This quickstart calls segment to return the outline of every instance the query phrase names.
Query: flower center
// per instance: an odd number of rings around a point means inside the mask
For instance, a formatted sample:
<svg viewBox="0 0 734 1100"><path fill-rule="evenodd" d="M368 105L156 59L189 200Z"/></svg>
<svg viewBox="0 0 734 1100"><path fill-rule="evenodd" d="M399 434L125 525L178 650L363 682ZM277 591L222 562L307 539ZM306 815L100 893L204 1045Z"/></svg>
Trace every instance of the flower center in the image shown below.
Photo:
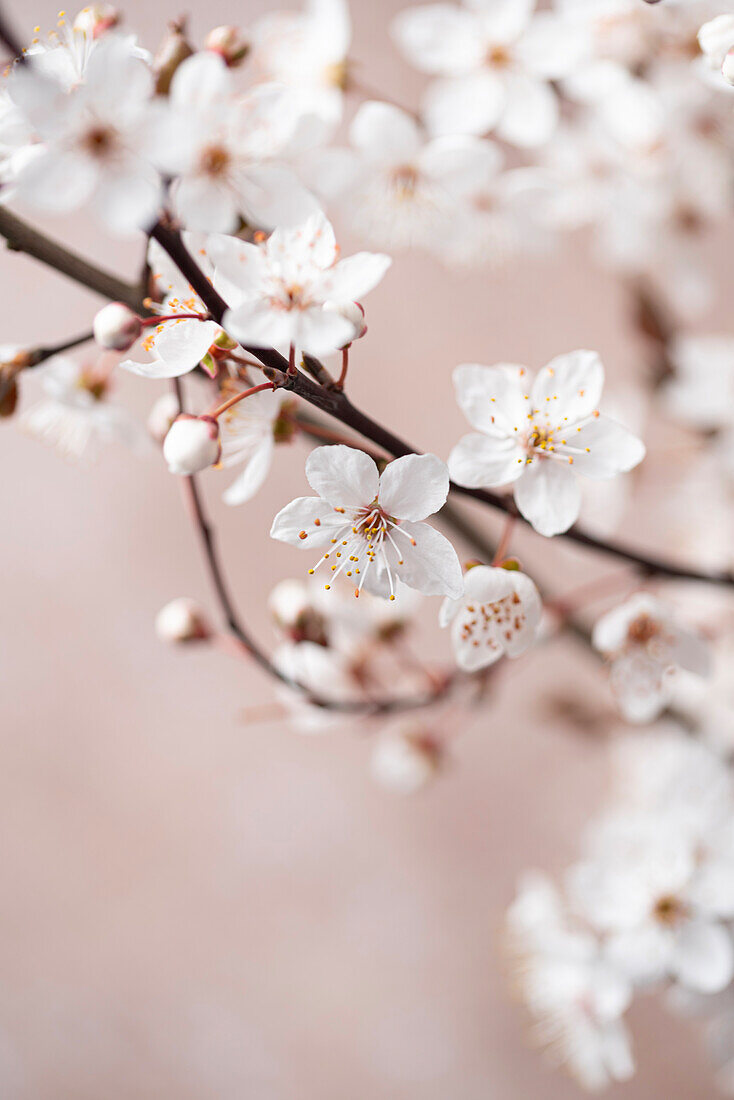
<svg viewBox="0 0 734 1100"><path fill-rule="evenodd" d="M398 199L405 200L412 198L417 189L419 181L419 172L415 167L409 164L396 166L392 171L390 177L392 187Z"/></svg>
<svg viewBox="0 0 734 1100"><path fill-rule="evenodd" d="M499 44L491 44L486 51L486 62L490 67L501 68L505 68L509 66L511 62L511 55L506 46Z"/></svg>
<svg viewBox="0 0 734 1100"><path fill-rule="evenodd" d="M219 145L212 145L205 148L202 152L200 160L201 171L205 174L215 178L220 177L226 173L231 163L231 158L228 150Z"/></svg>
<svg viewBox="0 0 734 1100"><path fill-rule="evenodd" d="M673 927L677 925L687 917L687 909L684 903L678 898L672 895L667 895L658 899L653 908L653 915L656 921L666 927Z"/></svg>
<svg viewBox="0 0 734 1100"><path fill-rule="evenodd" d="M465 615L462 621L460 636L462 642L469 643L475 648L480 646L482 642L493 650L501 649L500 639L510 643L514 634L521 631L526 621L519 596L516 592L497 601L476 605L470 604L466 606Z"/></svg>
<svg viewBox="0 0 734 1100"><path fill-rule="evenodd" d="M637 645L645 645L660 634L660 624L649 615L647 613L643 613L630 623L627 636L630 643Z"/></svg>
<svg viewBox="0 0 734 1100"><path fill-rule="evenodd" d="M102 125L92 125L83 136L82 144L85 150L94 157L102 159L109 155L117 143L117 137L115 131L110 127Z"/></svg>

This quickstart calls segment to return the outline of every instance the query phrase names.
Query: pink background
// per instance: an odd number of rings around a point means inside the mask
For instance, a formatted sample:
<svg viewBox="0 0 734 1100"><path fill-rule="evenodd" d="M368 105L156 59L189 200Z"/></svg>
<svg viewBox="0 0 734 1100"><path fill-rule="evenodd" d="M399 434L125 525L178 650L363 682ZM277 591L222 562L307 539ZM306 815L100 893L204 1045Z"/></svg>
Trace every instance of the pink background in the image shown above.
<svg viewBox="0 0 734 1100"><path fill-rule="evenodd" d="M210 602L202 562L172 479L155 453L143 460L111 448L94 468L73 468L7 423L0 425L2 492L0 675L2 758L0 774L0 1092L5 1100L131 1100L135 1098L285 1100L431 1100L577 1096L576 1084L549 1070L527 1042L524 1011L512 1001L501 945L502 918L518 875L529 866L559 872L574 856L578 831L597 806L607 779L605 738L552 718L547 692L561 688L603 710L607 703L597 665L568 644L540 650L510 670L486 709L456 746L447 775L416 799L401 800L374 786L367 772L370 745L345 727L310 739L276 721L248 723L245 710L271 702L272 686L254 669L204 650L172 651L153 636L152 616L167 599L185 593ZM402 258L369 301L370 336L353 357L353 399L424 448L444 456L464 427L451 395L450 369L461 360L526 362L536 368L557 352L588 346L600 349L613 382L642 367L642 346L628 334L624 292L570 250L561 265L533 261L496 276L448 274L426 258ZM263 595L279 577L304 575L306 559L266 538L273 512L304 488L301 444L278 451L273 477L254 502L236 510L218 505L227 474L204 479L238 598L263 639L273 644ZM24 257L2 253L1 341L32 344L86 328L99 300ZM640 1070L626 1097L690 1100L712 1096L712 1079L695 1034L650 1001L631 1015ZM388 43L387 22L401 0L354 0L355 48L365 82L414 104L419 86ZM553 548L530 536L518 542L556 591L610 567L597 557ZM82 218L48 224L51 231L105 265L136 269L140 244L106 239ZM152 48L166 20L180 13L177 0L131 1L126 20ZM269 5L210 0L193 6L193 35L224 21L245 23ZM15 0L6 6L26 40L34 23L53 27L56 4ZM159 387L129 377L119 381L124 399L145 415ZM480 514L493 533L498 519ZM29 380L25 402L39 389Z"/></svg>

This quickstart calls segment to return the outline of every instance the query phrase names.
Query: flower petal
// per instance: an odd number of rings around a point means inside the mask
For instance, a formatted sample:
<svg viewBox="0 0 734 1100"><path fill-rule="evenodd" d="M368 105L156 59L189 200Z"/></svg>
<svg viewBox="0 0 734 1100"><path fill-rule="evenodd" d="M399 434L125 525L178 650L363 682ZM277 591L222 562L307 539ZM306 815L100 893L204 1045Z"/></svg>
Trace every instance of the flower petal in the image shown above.
<svg viewBox="0 0 734 1100"><path fill-rule="evenodd" d="M512 439L497 439L478 434L470 434L463 437L450 453L448 460L448 467L451 479L459 485L470 488L491 487L508 484L520 478L526 469L525 457L522 448Z"/></svg>
<svg viewBox="0 0 734 1100"><path fill-rule="evenodd" d="M535 409L545 410L547 405L553 407L553 419L559 422L564 418L571 424L588 417L598 408L604 383L604 370L598 354L592 351L580 350L556 357L541 370L536 377L531 390L531 401Z"/></svg>
<svg viewBox="0 0 734 1100"><path fill-rule="evenodd" d="M420 521L437 512L445 504L449 489L449 476L446 464L434 454L420 455L407 455L390 462L380 477L378 497L380 505L386 513L395 518Z"/></svg>
<svg viewBox="0 0 734 1100"><path fill-rule="evenodd" d="M378 162L410 158L420 145L420 136L417 124L413 117L401 109L390 104L376 101L368 101L359 108L351 124L349 131L350 143L369 159Z"/></svg>
<svg viewBox="0 0 734 1100"><path fill-rule="evenodd" d="M385 254L361 252L340 261L332 268L328 270L313 288L320 298L337 302L354 302L359 300L379 283L392 263L392 258Z"/></svg>
<svg viewBox="0 0 734 1100"><path fill-rule="evenodd" d="M428 87L423 104L427 127L433 135L470 134L478 136L484 135L496 125L506 105L505 83L493 73L481 71L464 76L437 80Z"/></svg>
<svg viewBox="0 0 734 1100"><path fill-rule="evenodd" d="M228 488L223 495L224 502L229 505L234 505L242 503L252 498L262 486L268 474L272 461L274 449L274 439L271 432L254 451L246 463L243 469L235 480Z"/></svg>
<svg viewBox="0 0 734 1100"><path fill-rule="evenodd" d="M439 532L426 523L406 522L400 524L400 529L416 541L412 546L401 536L397 544L400 548L403 564L397 564L397 554L391 547L388 553L392 568L401 581L427 595L441 595L457 598L462 594L464 585L460 563L452 544Z"/></svg>
<svg viewBox="0 0 734 1100"><path fill-rule="evenodd" d="M377 497L379 488L379 475L374 461L362 451L342 444L318 447L310 453L306 462L305 471L309 484L321 497L334 507L344 507L357 508L370 505Z"/></svg>
<svg viewBox="0 0 734 1100"><path fill-rule="evenodd" d="M551 138L558 122L559 114L558 100L554 92L545 82L514 72L507 77L505 88L505 105L496 128L497 136L510 143L521 148L533 148L543 144Z"/></svg>
<svg viewBox="0 0 734 1100"><path fill-rule="evenodd" d="M551 459L535 458L524 467L522 475L514 487L515 501L521 513L541 535L550 536L564 532L570 528L577 518L580 510L581 494L577 479L569 466Z"/></svg>
<svg viewBox="0 0 734 1100"><path fill-rule="evenodd" d="M576 472L593 479L605 479L630 470L641 462L646 452L645 445L636 436L614 420L604 416L592 418L576 430L569 434L568 441L572 449Z"/></svg>
<svg viewBox="0 0 734 1100"><path fill-rule="evenodd" d="M272 538L303 549L320 548L330 544L334 531L341 523L343 527L343 517L335 512L333 508L320 497L301 497L294 500L284 507L275 517L272 524L270 534ZM306 538L301 536L305 530Z"/></svg>
<svg viewBox="0 0 734 1100"><path fill-rule="evenodd" d="M472 427L493 437L514 437L525 426L529 409L522 383L524 368L514 364L499 364L489 367L476 364L462 364L453 371L453 379L457 401Z"/></svg>
<svg viewBox="0 0 734 1100"><path fill-rule="evenodd" d="M671 963L672 972L684 986L702 993L714 993L726 988L734 973L734 950L730 933L718 924L701 921L691 921L686 923L677 935Z"/></svg>

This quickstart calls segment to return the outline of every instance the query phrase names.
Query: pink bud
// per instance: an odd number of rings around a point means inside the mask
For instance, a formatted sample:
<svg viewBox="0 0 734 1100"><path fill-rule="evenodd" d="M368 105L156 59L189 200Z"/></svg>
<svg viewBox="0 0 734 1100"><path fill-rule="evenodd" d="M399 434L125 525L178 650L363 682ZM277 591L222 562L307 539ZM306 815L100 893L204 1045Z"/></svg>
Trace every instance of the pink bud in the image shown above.
<svg viewBox="0 0 734 1100"><path fill-rule="evenodd" d="M325 312L337 313L352 324L355 332L352 341L359 339L365 335L367 331L367 326L365 322L365 311L361 304L356 302L345 302L339 303L328 301L323 306Z"/></svg>
<svg viewBox="0 0 734 1100"><path fill-rule="evenodd" d="M249 51L251 45L239 29L233 26L224 25L215 28L208 34L205 40L205 48L220 55L228 66L233 67L243 60Z"/></svg>
<svg viewBox="0 0 734 1100"><path fill-rule="evenodd" d="M221 453L218 424L214 418L208 416L196 417L184 414L174 421L163 443L163 454L171 473L182 476L190 476L217 463Z"/></svg>
<svg viewBox="0 0 734 1100"><path fill-rule="evenodd" d="M140 318L125 304L118 302L114 302L102 308L96 315L93 324L93 330L95 341L102 347L109 350L126 351L131 347L139 337L142 327Z"/></svg>

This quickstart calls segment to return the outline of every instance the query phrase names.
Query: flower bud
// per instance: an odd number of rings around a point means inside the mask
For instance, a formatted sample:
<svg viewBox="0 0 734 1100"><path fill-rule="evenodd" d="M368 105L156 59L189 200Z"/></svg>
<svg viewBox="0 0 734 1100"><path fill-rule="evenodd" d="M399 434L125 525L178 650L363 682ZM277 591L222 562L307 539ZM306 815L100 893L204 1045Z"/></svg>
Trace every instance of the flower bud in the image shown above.
<svg viewBox="0 0 734 1100"><path fill-rule="evenodd" d="M119 12L111 4L103 3L96 3L82 8L75 17L73 26L75 31L80 31L90 38L95 39L118 24L120 19Z"/></svg>
<svg viewBox="0 0 734 1100"><path fill-rule="evenodd" d="M196 417L183 414L175 420L165 438L163 445L163 454L171 473L183 476L190 476L218 462L221 451L218 423L210 416Z"/></svg>
<svg viewBox="0 0 734 1100"><path fill-rule="evenodd" d="M162 445L170 429L178 414L179 404L176 394L168 392L160 396L151 408L147 421L147 429L152 438L158 443Z"/></svg>
<svg viewBox="0 0 734 1100"><path fill-rule="evenodd" d="M365 312L361 304L354 302L339 303L328 301L323 304L324 311L338 313L352 324L356 333L352 338L353 341L359 339L365 335L367 331L367 326L365 322Z"/></svg>
<svg viewBox="0 0 734 1100"><path fill-rule="evenodd" d="M95 316L93 324L94 337L97 344L106 349L121 351L127 351L139 337L142 327L140 318L127 306L120 302L112 302L100 310Z"/></svg>
<svg viewBox="0 0 734 1100"><path fill-rule="evenodd" d="M233 67L243 60L249 51L250 43L238 28L231 26L219 26L210 31L205 40L204 45L206 49L219 54L228 66Z"/></svg>
<svg viewBox="0 0 734 1100"><path fill-rule="evenodd" d="M158 613L155 619L155 632L161 640L168 643L182 643L207 639L210 635L210 630L207 624L203 613L198 604L189 598L181 597L168 602Z"/></svg>
<svg viewBox="0 0 734 1100"><path fill-rule="evenodd" d="M734 85L734 46L727 53L723 60L722 69L722 75L728 84Z"/></svg>
<svg viewBox="0 0 734 1100"><path fill-rule="evenodd" d="M156 93L160 95L167 95L174 75L179 66L195 52L188 42L186 36L186 23L184 18L169 24L167 32L154 58L153 69L156 80Z"/></svg>
<svg viewBox="0 0 734 1100"><path fill-rule="evenodd" d="M285 579L277 584L271 591L268 601L269 608L278 625L285 629L293 627L301 616L310 608L311 603L306 585L302 581L293 579Z"/></svg>
<svg viewBox="0 0 734 1100"><path fill-rule="evenodd" d="M442 751L436 740L429 734L415 728L407 731L385 735L379 740L372 756L371 769L373 777L382 785L399 794L411 794L423 787L436 776L442 762Z"/></svg>

